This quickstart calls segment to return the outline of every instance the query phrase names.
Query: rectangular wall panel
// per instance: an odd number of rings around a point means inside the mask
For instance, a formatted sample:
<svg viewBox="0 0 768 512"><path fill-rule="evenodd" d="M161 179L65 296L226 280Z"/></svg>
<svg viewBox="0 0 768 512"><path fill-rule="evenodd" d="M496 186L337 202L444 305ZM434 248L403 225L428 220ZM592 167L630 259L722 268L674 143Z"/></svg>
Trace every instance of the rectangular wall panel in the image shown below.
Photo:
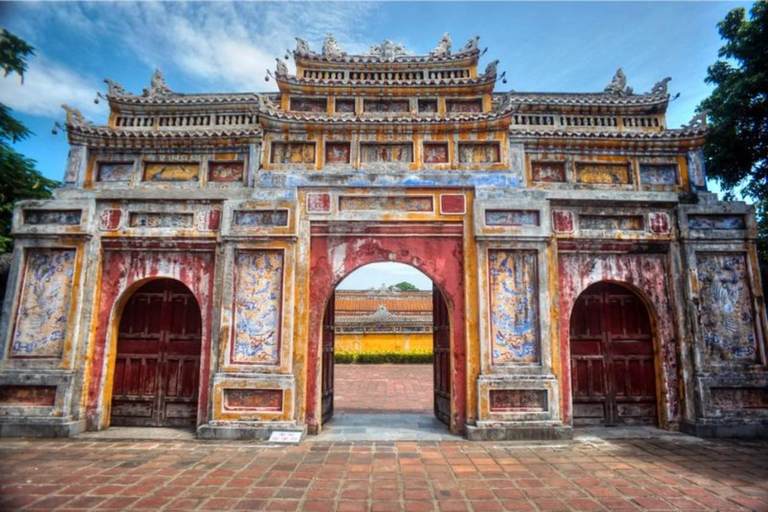
<svg viewBox="0 0 768 512"><path fill-rule="evenodd" d="M755 362L757 357L755 319L751 299L750 283L745 255L741 253L699 253L697 257L697 270L700 292L700 323L707 352L710 362Z"/></svg>
<svg viewBox="0 0 768 512"><path fill-rule="evenodd" d="M279 364L279 359L283 266L283 252L274 250L262 251L244 251L236 253L236 264L235 301L234 308L235 320L231 358L233 364Z"/></svg>
<svg viewBox="0 0 768 512"><path fill-rule="evenodd" d="M61 357L66 339L74 276L76 250L41 249L27 251L25 270L17 312L11 352L11 357L40 357L57 358Z"/></svg>
<svg viewBox="0 0 768 512"><path fill-rule="evenodd" d="M539 361L538 308L537 292L537 253L533 251L491 250L489 254L489 270L492 364L534 363Z"/></svg>

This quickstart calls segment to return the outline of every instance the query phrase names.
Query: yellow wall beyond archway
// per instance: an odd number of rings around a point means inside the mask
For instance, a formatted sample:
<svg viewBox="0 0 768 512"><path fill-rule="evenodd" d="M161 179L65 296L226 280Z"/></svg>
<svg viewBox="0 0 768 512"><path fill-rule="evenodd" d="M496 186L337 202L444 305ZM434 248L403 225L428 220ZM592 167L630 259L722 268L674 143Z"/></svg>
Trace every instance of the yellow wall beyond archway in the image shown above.
<svg viewBox="0 0 768 512"><path fill-rule="evenodd" d="M338 352L368 352L372 351L383 352L406 352L432 350L433 338L432 333L400 333L396 334L388 333L337 333L335 336L335 350Z"/></svg>

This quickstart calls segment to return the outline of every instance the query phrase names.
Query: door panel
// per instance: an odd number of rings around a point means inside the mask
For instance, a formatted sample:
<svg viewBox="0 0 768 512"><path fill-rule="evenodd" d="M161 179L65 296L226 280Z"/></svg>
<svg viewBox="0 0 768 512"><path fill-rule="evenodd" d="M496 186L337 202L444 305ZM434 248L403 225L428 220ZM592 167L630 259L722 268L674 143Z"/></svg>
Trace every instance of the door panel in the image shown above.
<svg viewBox="0 0 768 512"><path fill-rule="evenodd" d="M122 314L119 331L113 384L111 425L156 426L194 426L197 414L201 348L201 317L196 299L182 284L172 280L157 280L144 285L131 297Z"/></svg>
<svg viewBox="0 0 768 512"><path fill-rule="evenodd" d="M434 414L443 423L450 426L450 386L451 382L450 375L450 327L447 307L438 288L433 288L433 316L434 390Z"/></svg>
<svg viewBox="0 0 768 512"><path fill-rule="evenodd" d="M333 417L334 407L334 341L335 319L335 293L331 295L326 309L323 321L322 336L322 400L321 404L322 424L328 421Z"/></svg>
<svg viewBox="0 0 768 512"><path fill-rule="evenodd" d="M574 306L571 321L571 358L574 425L656 425L656 392L653 345L650 320L645 306L637 296L621 286L610 283L600 283L589 288L581 295Z"/></svg>

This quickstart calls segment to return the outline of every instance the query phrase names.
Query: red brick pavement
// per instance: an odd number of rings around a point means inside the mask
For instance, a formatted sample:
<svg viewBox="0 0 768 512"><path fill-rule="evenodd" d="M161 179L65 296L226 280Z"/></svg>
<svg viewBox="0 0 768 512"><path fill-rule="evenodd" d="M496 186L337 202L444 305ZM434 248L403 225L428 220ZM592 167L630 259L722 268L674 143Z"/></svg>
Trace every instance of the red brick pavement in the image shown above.
<svg viewBox="0 0 768 512"><path fill-rule="evenodd" d="M101 510L105 509L162 510L378 511L633 510L768 510L768 443L705 441L676 436L651 440L544 443L397 442L393 443L310 443L289 447L271 447L250 443L174 442L98 442L78 440L0 440L0 510Z"/></svg>
<svg viewBox="0 0 768 512"><path fill-rule="evenodd" d="M334 410L340 413L368 413L379 412L383 413L402 412L431 414L433 410L433 365L387 364L336 364L334 378Z"/></svg>

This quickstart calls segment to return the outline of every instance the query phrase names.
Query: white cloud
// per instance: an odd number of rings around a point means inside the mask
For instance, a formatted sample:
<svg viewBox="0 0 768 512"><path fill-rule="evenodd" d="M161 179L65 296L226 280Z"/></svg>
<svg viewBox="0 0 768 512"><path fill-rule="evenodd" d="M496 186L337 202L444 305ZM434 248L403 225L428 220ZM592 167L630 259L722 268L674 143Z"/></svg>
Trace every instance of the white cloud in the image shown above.
<svg viewBox="0 0 768 512"><path fill-rule="evenodd" d="M61 105L66 104L74 108L80 109L86 117L99 115L103 113L103 108L93 103L96 89L94 81L83 78L66 67L39 56L31 60L22 84L17 74L13 74L6 77L0 78L0 101L15 111L33 115L63 118L64 114Z"/></svg>
<svg viewBox="0 0 768 512"><path fill-rule="evenodd" d="M266 70L275 70L275 57L282 57L288 49L294 48L296 35L306 39L318 51L327 32L332 32L345 50L355 53L366 50L371 42L358 42L364 37L365 23L374 7L372 3L260 3L241 2L229 3L135 2L53 4L40 21L41 26L65 26L95 40L107 40L151 69L156 67L204 80L207 89L252 91L274 88L274 82L264 83Z"/></svg>

